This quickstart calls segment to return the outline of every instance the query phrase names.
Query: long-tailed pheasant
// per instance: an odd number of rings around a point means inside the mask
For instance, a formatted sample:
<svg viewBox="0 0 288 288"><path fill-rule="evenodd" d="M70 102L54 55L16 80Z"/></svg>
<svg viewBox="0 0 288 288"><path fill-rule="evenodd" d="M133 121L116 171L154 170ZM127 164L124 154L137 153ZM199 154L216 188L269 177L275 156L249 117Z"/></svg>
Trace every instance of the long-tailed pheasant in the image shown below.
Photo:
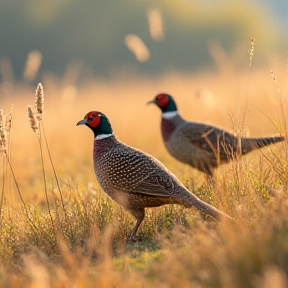
<svg viewBox="0 0 288 288"><path fill-rule="evenodd" d="M195 168L205 173L208 179L213 179L213 169L222 164L229 162L229 161L254 150L271 144L283 141L284 137L278 136L274 137L254 138L239 138L226 131L213 126L201 123L185 121L178 113L176 103L170 94L160 93L154 99L147 104L154 103L161 109L162 113L161 130L164 143L168 151L174 158Z"/></svg>
<svg viewBox="0 0 288 288"><path fill-rule="evenodd" d="M157 160L151 156L124 144L117 139L114 134L108 118L102 112L93 111L86 114L83 120L79 121L77 125L83 124L89 127L94 133L94 149L93 153L94 169L97 179L101 187L112 199L132 213L137 221L135 226L128 237L128 241L133 240L139 227L145 216L145 207L157 207L166 204L181 204L187 207L194 207L204 214L209 215L218 220L225 218L229 219L229 216L212 206L202 201L193 194L187 190L167 168Z"/></svg>

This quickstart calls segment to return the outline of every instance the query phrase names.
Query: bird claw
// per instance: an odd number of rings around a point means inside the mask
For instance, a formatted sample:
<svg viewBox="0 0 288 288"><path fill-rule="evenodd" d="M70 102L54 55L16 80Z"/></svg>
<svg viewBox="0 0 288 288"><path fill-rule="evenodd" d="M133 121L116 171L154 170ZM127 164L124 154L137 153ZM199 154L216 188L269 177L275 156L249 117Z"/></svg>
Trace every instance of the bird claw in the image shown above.
<svg viewBox="0 0 288 288"><path fill-rule="evenodd" d="M141 242L143 239L139 237L134 237L132 238L127 238L126 243L127 244L131 242L136 243Z"/></svg>
<svg viewBox="0 0 288 288"><path fill-rule="evenodd" d="M132 242L137 243L142 241L143 239L139 237L133 237L131 240Z"/></svg>

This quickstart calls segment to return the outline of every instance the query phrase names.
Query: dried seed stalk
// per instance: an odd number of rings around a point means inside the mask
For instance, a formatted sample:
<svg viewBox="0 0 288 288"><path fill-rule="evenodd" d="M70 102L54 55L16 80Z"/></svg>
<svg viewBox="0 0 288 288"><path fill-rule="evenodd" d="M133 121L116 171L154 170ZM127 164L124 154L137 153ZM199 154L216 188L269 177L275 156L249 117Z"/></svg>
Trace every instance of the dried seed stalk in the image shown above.
<svg viewBox="0 0 288 288"><path fill-rule="evenodd" d="M150 33L151 36L154 41L159 41L163 40L164 36L163 21L161 11L157 8L151 8L147 11L147 15Z"/></svg>
<svg viewBox="0 0 288 288"><path fill-rule="evenodd" d="M3 113L3 110L0 110L0 152L6 152L7 144L7 137L6 133L7 135L5 128L4 130L5 121Z"/></svg>
<svg viewBox="0 0 288 288"><path fill-rule="evenodd" d="M44 107L44 96L43 87L41 83L39 83L36 89L36 93L35 106L36 109L40 115L37 115L38 120L40 121L42 120L42 116Z"/></svg>
<svg viewBox="0 0 288 288"><path fill-rule="evenodd" d="M250 68L252 65L252 60L254 53L254 44L255 38L251 37L250 42L250 49L249 53L250 57Z"/></svg>
<svg viewBox="0 0 288 288"><path fill-rule="evenodd" d="M11 110L9 114L5 116L5 130L8 132L6 133L10 133L12 125L13 113L13 107L12 105Z"/></svg>
<svg viewBox="0 0 288 288"><path fill-rule="evenodd" d="M32 129L37 135L39 138L39 131L38 133L39 127L39 122L38 120L34 115L30 106L28 106L27 109L27 113L29 118L30 124L30 125Z"/></svg>

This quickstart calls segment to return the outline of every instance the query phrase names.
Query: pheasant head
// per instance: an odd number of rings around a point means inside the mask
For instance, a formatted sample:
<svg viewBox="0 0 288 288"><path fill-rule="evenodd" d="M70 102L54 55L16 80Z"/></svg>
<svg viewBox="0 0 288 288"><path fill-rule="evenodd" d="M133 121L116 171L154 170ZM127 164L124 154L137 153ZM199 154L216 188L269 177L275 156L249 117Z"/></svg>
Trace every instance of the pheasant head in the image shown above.
<svg viewBox="0 0 288 288"><path fill-rule="evenodd" d="M96 140L105 138L113 135L113 131L110 123L108 118L102 113L97 111L91 111L85 115L84 119L79 121L76 126L81 125L85 125L89 127L93 132Z"/></svg>
<svg viewBox="0 0 288 288"><path fill-rule="evenodd" d="M175 112L177 111L177 107L175 102L172 96L170 95L165 93L161 93L156 96L154 100L148 102L147 104L155 103L153 104L155 104L161 109L162 113L171 112Z"/></svg>

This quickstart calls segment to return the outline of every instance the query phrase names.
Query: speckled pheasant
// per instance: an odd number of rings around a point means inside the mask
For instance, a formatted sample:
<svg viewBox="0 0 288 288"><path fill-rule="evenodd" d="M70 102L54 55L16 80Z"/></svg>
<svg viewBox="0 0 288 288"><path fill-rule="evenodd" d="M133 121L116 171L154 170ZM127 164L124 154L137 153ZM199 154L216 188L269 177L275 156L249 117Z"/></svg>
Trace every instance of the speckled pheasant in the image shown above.
<svg viewBox="0 0 288 288"><path fill-rule="evenodd" d="M147 103L155 103L161 109L162 113L161 129L165 146L171 155L180 161L190 165L205 173L209 179L213 179L213 169L218 166L247 153L255 149L261 148L268 145L279 142L284 140L284 137L246 138L237 138L227 131L205 124L185 121L178 113L176 104L171 95L162 93L157 95L154 100Z"/></svg>
<svg viewBox="0 0 288 288"><path fill-rule="evenodd" d="M209 215L219 220L230 217L212 206L202 201L184 187L171 172L157 160L150 156L134 148L128 146L118 141L114 135L108 119L102 112L92 111L87 114L77 125L83 124L89 127L94 133L95 138L93 155L94 165L94 170L98 181L102 189L114 200L132 213L137 220L136 224L128 237L128 241L134 239L139 226L143 220L145 215L145 207L157 207L166 204L181 204L187 207L195 207L202 213Z"/></svg>

